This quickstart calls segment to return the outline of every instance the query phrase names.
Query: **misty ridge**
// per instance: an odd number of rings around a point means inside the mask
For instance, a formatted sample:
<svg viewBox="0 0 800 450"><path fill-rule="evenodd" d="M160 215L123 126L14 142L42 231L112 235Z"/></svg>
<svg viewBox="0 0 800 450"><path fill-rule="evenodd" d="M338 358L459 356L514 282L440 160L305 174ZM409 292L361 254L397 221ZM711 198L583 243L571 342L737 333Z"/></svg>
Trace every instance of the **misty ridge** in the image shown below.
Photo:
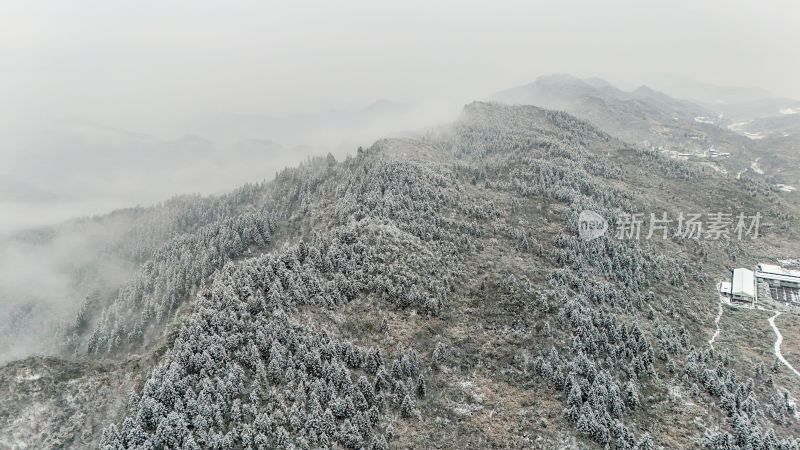
<svg viewBox="0 0 800 450"><path fill-rule="evenodd" d="M154 204L177 194L222 194L248 182L271 180L280 169L297 165L311 157L330 153L341 157L359 146L367 146L379 138L399 135L452 118L453 112L439 104L410 105L386 101L379 101L355 111L332 110L321 113L283 117L236 115L200 119L186 126L185 134L167 140L141 133L74 121L60 121L35 136L20 160L6 166L9 174L0 173L0 237L0 316L8 319L0 321L0 362L50 350L54 330L72 319L88 296L109 296L134 274L147 255L118 254L113 247L127 240L152 238L145 229L137 235L130 230L133 215L124 210L105 217L108 211L132 206ZM76 220L59 225L65 219L83 216L102 216Z"/></svg>
<svg viewBox="0 0 800 450"><path fill-rule="evenodd" d="M159 245L175 235L194 230L173 222L185 209L198 208L209 203L197 195L221 195L249 182L269 181L282 169L300 164L312 157L330 154L340 158L382 137L403 136L451 119L457 110L435 102L412 105L382 100L353 111L331 110L316 114L301 114L285 117L238 115L207 117L186 125L185 134L167 141L150 135L74 121L62 121L36 135L22 158L10 165L13 175L0 175L0 208L3 218L0 228L0 329L0 362L52 351L60 328L72 321L82 304L92 308L92 298L112 298Z"/></svg>

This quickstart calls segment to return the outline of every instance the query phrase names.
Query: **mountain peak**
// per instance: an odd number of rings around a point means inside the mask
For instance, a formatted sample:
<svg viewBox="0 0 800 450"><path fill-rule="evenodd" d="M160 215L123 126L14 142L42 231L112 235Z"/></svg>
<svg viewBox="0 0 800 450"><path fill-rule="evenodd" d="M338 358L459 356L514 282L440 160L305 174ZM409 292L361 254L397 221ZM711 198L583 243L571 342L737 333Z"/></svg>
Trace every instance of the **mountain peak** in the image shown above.
<svg viewBox="0 0 800 450"><path fill-rule="evenodd" d="M638 87L632 92L636 93L645 94L652 94L657 93L661 93L645 85L642 85Z"/></svg>
<svg viewBox="0 0 800 450"><path fill-rule="evenodd" d="M549 75L537 77L534 84L541 86L545 86L551 89L555 88L560 89L572 89L570 90L578 89L584 91L590 91L595 89L595 87L583 80L574 76L567 74L553 74Z"/></svg>
<svg viewBox="0 0 800 450"><path fill-rule="evenodd" d="M536 78L535 82L540 83L566 83L589 84L583 80L570 74L562 73L557 73L555 74L543 75Z"/></svg>
<svg viewBox="0 0 800 450"><path fill-rule="evenodd" d="M599 88L616 88L611 83L604 79L597 77L590 77L588 78L584 78L582 81L594 87Z"/></svg>

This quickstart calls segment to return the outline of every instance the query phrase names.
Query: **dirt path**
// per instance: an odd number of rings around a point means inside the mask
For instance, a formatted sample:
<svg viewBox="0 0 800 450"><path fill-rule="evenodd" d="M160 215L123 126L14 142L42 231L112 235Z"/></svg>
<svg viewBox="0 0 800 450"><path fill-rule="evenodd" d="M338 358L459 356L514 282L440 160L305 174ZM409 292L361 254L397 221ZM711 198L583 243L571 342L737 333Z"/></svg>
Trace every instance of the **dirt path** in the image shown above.
<svg viewBox="0 0 800 450"><path fill-rule="evenodd" d="M714 323L716 327L716 331L715 332L709 341L708 344L713 351L714 347L713 343L719 334L720 330L719 322L720 322L723 311L723 305L721 301L719 303L719 309L718 314L715 319Z"/></svg>
<svg viewBox="0 0 800 450"><path fill-rule="evenodd" d="M800 378L800 372L793 367L783 356L780 349L783 339L783 337L775 324L775 320L782 312L775 312L777 313L768 320L773 330L776 335L776 340L774 346L774 353L777 358L796 375Z"/></svg>
<svg viewBox="0 0 800 450"><path fill-rule="evenodd" d="M800 372L791 365L783 356L780 349L783 341L783 337L776 325L775 320L782 312L757 306L753 309L776 313L768 319L769 323L773 330L776 336L776 340L774 344L774 356L780 361L792 372L797 376L800 377ZM714 321L716 327L716 331L708 342L708 344L713 351L714 348L714 342L720 333L721 329L719 324L723 311L723 302L719 301L719 311ZM749 308L749 307L734 305L729 305L731 306L741 308Z"/></svg>

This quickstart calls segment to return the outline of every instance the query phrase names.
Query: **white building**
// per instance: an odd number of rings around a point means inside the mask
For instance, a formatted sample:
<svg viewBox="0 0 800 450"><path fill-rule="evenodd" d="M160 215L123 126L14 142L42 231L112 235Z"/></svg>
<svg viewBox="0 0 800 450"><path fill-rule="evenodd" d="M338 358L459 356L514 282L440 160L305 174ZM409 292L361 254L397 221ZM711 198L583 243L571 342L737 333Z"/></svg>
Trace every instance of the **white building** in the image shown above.
<svg viewBox="0 0 800 450"><path fill-rule="evenodd" d="M731 283L732 282L724 281L720 283L719 291L722 296L729 297L731 296Z"/></svg>
<svg viewBox="0 0 800 450"><path fill-rule="evenodd" d="M748 269L742 268L736 268L733 272L731 287L731 298L736 301L753 302L755 298L755 279L754 272Z"/></svg>
<svg viewBox="0 0 800 450"><path fill-rule="evenodd" d="M756 275L759 279L763 279L772 287L782 287L787 288L800 289L800 271L788 270L776 265L766 264L759 264Z"/></svg>

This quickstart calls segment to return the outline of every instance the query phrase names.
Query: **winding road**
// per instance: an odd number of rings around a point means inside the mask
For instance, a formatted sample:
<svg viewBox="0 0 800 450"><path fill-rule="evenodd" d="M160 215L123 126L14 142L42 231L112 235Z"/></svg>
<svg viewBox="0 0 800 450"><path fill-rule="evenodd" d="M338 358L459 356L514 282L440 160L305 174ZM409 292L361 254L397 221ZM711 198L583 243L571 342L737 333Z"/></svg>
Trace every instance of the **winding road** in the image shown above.
<svg viewBox="0 0 800 450"><path fill-rule="evenodd" d="M782 363L793 373L800 378L800 372L791 365L783 356L781 352L781 346L784 338L775 324L775 320L782 312L761 307L756 305L755 309L776 313L768 319L769 323L773 330L776 336L776 340L774 344L774 355ZM723 311L723 301L720 301L718 313L714 321L716 328L716 330L708 342L708 344L713 351L714 349L714 342L720 333L721 329L719 324ZM740 308L751 308L744 306L738 306L729 304L729 306Z"/></svg>
<svg viewBox="0 0 800 450"><path fill-rule="evenodd" d="M800 377L800 372L793 367L783 356L780 349L783 339L783 337L779 330L775 324L775 320L782 312L777 312L768 320L771 326L776 335L776 340L774 346L774 353L777 358L788 368L797 376Z"/></svg>

